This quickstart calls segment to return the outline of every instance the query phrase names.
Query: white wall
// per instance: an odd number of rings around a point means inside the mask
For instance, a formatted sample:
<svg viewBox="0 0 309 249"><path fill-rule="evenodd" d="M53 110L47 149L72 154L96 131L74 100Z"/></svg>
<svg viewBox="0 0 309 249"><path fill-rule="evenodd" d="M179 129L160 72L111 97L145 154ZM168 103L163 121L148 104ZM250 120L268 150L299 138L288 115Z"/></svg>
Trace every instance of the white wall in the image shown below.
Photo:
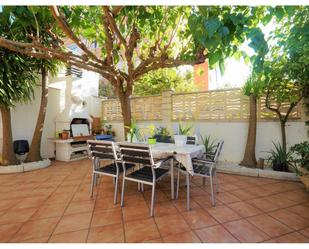
<svg viewBox="0 0 309 249"><path fill-rule="evenodd" d="M194 133L196 134L209 135L214 139L224 139L224 145L220 161L240 162L242 160L246 144L248 124L247 122L199 122L189 123L188 124L194 125ZM280 122L267 122L258 122L257 127L257 134L256 153L257 159L260 157L265 158L268 154L264 152L273 148L272 141L277 142L281 141ZM288 122L286 129L288 146L307 140L308 140L307 133L307 128L303 122L299 121L300 122ZM111 122L113 129L116 133L116 141L120 141L124 139L122 123L116 122ZM138 122L138 126L141 128L145 128L151 124L153 124L157 127L162 126L166 127L166 125L161 122L155 121L157 122ZM174 122L170 129L171 133L176 134L178 127L178 123Z"/></svg>
<svg viewBox="0 0 309 249"><path fill-rule="evenodd" d="M11 111L11 120L13 136L13 140L25 139L28 140L30 146L35 127L39 110L41 94L41 90L39 86L35 90L35 97L31 103L23 104L17 104ZM55 124L54 120L56 116L59 112L60 94L60 90L53 88L49 88L48 103L45 120L42 137L41 150L42 156L46 158L54 156L54 145L48 141L48 138L54 137L55 131ZM0 118L0 151L2 151L2 123Z"/></svg>

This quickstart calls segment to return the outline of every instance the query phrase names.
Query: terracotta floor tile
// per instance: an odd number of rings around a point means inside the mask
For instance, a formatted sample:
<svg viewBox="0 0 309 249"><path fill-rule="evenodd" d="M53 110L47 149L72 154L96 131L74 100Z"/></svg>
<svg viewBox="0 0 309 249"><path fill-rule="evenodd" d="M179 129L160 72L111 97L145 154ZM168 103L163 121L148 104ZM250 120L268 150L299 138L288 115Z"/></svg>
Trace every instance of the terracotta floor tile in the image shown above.
<svg viewBox="0 0 309 249"><path fill-rule="evenodd" d="M10 208L14 206L19 202L22 200L18 199L10 199L12 200L8 199L10 200L1 200L0 203L0 211L4 211L9 209Z"/></svg>
<svg viewBox="0 0 309 249"><path fill-rule="evenodd" d="M54 232L54 234L64 233L69 232L78 231L76 230L81 230L89 228L90 224L92 213L79 213L81 214L76 214L64 216L61 219Z"/></svg>
<svg viewBox="0 0 309 249"><path fill-rule="evenodd" d="M84 230L83 230L72 232L52 235L48 242L51 243L85 243L87 238L88 233L88 229Z"/></svg>
<svg viewBox="0 0 309 249"><path fill-rule="evenodd" d="M164 243L164 242L161 238L157 238L159 239L155 239L142 242L144 243Z"/></svg>
<svg viewBox="0 0 309 249"><path fill-rule="evenodd" d="M287 208L293 206L297 204L297 202L290 200L286 198L279 197L278 199L278 197L274 195L275 196L270 196L266 198L266 200L272 203L275 203L278 207L279 208Z"/></svg>
<svg viewBox="0 0 309 249"><path fill-rule="evenodd" d="M92 212L94 208L95 201L93 200L88 200L90 201L73 202L70 203L65 212L65 215L80 213L85 212Z"/></svg>
<svg viewBox="0 0 309 249"><path fill-rule="evenodd" d="M289 191L285 193L284 192L284 196L288 199L300 203L298 204L309 202L309 193L304 190L295 190L293 191Z"/></svg>
<svg viewBox="0 0 309 249"><path fill-rule="evenodd" d="M206 209L214 207L212 204L211 200L210 195L208 196L199 196L191 198L191 202L193 202L193 201L197 203L200 207ZM215 199L215 206L225 205L222 202L217 199ZM185 200L186 202L186 199Z"/></svg>
<svg viewBox="0 0 309 249"><path fill-rule="evenodd" d="M2 243L9 242L12 236L19 230L23 223L16 223L12 224L0 225L0 243Z"/></svg>
<svg viewBox="0 0 309 249"><path fill-rule="evenodd" d="M220 186L219 189L222 190L227 191L231 191L239 189L239 186L235 185L231 183L226 183L218 185Z"/></svg>
<svg viewBox="0 0 309 249"><path fill-rule="evenodd" d="M146 219L149 218L150 212L150 210L146 204L144 205L136 206L124 207L122 208L123 218L125 222L142 219Z"/></svg>
<svg viewBox="0 0 309 249"><path fill-rule="evenodd" d="M143 193L137 191L137 184L132 182L126 182L125 201L125 207L120 208L120 190L118 194L118 203L113 205L114 186L111 177L100 177L99 182L95 189L95 196L91 199L89 195L92 165L90 160L86 159L76 162L65 163L53 160L51 167L40 170L11 175L0 175L0 241L17 241L25 243L47 242L50 238L50 242L85 242L89 231L88 242L125 242L125 232L128 231L128 241L133 241L154 243L171 242L197 242L201 239L205 242L237 242L236 233L243 241L280 242L307 242L309 238L309 196L301 183L219 173L220 191L217 195L216 206L212 207L210 199L209 181L204 187L200 178L193 178L191 182L191 211L186 211L186 197L185 178L181 177L181 185L179 199L170 201L170 177L165 178L158 183L156 191L155 218L149 218L150 194L150 188L146 185ZM228 224L234 232L235 237L223 226ZM60 219L57 224L53 225L52 219ZM141 221L149 220L145 224ZM137 230L145 232L136 233Z"/></svg>
<svg viewBox="0 0 309 249"><path fill-rule="evenodd" d="M160 217L155 217L155 220L158 226L160 233L163 236L161 237L166 237L166 236L179 233L190 230L190 228L185 221L183 217L179 214L173 214L175 215L171 215Z"/></svg>
<svg viewBox="0 0 309 249"><path fill-rule="evenodd" d="M124 225L125 229L125 234L126 242L132 243L139 242L148 241L148 240L160 238L160 235L156 225L153 218L149 218L147 219L128 222L127 221Z"/></svg>
<svg viewBox="0 0 309 249"><path fill-rule="evenodd" d="M281 236L282 237L275 238L276 242L281 243L309 243L309 238L307 238L301 234L297 232L296 232L285 235Z"/></svg>
<svg viewBox="0 0 309 249"><path fill-rule="evenodd" d="M87 242L94 243L123 243L124 241L124 234L123 225L121 224L116 224L112 225L99 227L94 227L89 230L89 234L88 237Z"/></svg>
<svg viewBox="0 0 309 249"><path fill-rule="evenodd" d="M166 202L155 203L154 208L154 215L155 217L159 217L163 216L170 215L178 213L178 211L174 205L169 201L164 201ZM149 207L150 209L150 206Z"/></svg>
<svg viewBox="0 0 309 249"><path fill-rule="evenodd" d="M257 197L258 196L246 190L240 189L237 190L236 190L229 192L238 198L242 200L246 200L253 199Z"/></svg>
<svg viewBox="0 0 309 249"><path fill-rule="evenodd" d="M36 238L32 238L27 240L21 241L21 243L47 243L47 241L48 241L50 237L48 236L43 236L45 237Z"/></svg>
<svg viewBox="0 0 309 249"><path fill-rule="evenodd" d="M37 238L49 236L53 231L59 220L59 218L47 218L49 219L31 220L26 222L21 228L13 237L10 242L15 242L27 240L34 238Z"/></svg>
<svg viewBox="0 0 309 249"><path fill-rule="evenodd" d="M99 226L110 225L120 223L122 223L122 213L121 209L111 209L109 210L104 210L100 212L94 212L91 223L91 227L95 227Z"/></svg>
<svg viewBox="0 0 309 249"><path fill-rule="evenodd" d="M263 232L247 221L243 219L241 220L234 221L227 223L225 223L224 226L227 230L241 242L250 243L255 243L263 241L269 239L270 237Z"/></svg>
<svg viewBox="0 0 309 249"><path fill-rule="evenodd" d="M265 212L267 212L275 210L280 208L278 204L272 199L268 199L267 197L262 197L264 198L259 198L246 201L247 202L257 208Z"/></svg>
<svg viewBox="0 0 309 249"><path fill-rule="evenodd" d="M263 190L260 186L258 187L252 187L245 189L249 192L253 194L253 196L260 197L265 197L271 195L267 190L266 192L264 188ZM258 178L259 182L262 178Z"/></svg>
<svg viewBox="0 0 309 249"><path fill-rule="evenodd" d="M309 206L302 205L298 205L296 206L290 207L286 210L288 210L296 214L297 214L305 219L309 220Z"/></svg>
<svg viewBox="0 0 309 249"><path fill-rule="evenodd" d="M299 232L306 237L309 238L309 227L307 228L299 231Z"/></svg>
<svg viewBox="0 0 309 249"><path fill-rule="evenodd" d="M213 226L202 229L195 230L196 233L201 240L202 242L209 243L236 243L239 241L234 237L221 225L215 225L217 226Z"/></svg>
<svg viewBox="0 0 309 249"><path fill-rule="evenodd" d="M51 205L57 203L61 203L66 204L70 202L73 197L74 194L72 193L56 193L58 194L53 194L46 200L45 204Z"/></svg>
<svg viewBox="0 0 309 249"><path fill-rule="evenodd" d="M215 219L221 223L227 222L229 221L236 220L241 218L237 213L230 208L226 206L217 206L207 209L207 210Z"/></svg>
<svg viewBox="0 0 309 249"><path fill-rule="evenodd" d="M220 193L216 195L216 198L223 203L226 204L237 202L241 201L241 199L240 199L234 195L230 193L226 192L222 193Z"/></svg>
<svg viewBox="0 0 309 249"><path fill-rule="evenodd" d="M306 220L300 216L287 210L282 209L280 210L274 211L269 213L271 216L279 220L286 225L291 228L295 230L303 229L304 228L308 226L309 226L309 221Z"/></svg>
<svg viewBox="0 0 309 249"><path fill-rule="evenodd" d="M237 213L242 217L247 217L256 215L261 213L263 212L253 206L245 202L236 202L234 203L228 204L227 206L234 210Z"/></svg>
<svg viewBox="0 0 309 249"><path fill-rule="evenodd" d="M169 201L169 198L161 191L156 189L155 195L155 199L156 203L164 202ZM145 191L143 192L144 198L147 203L151 203L151 191L149 190L150 191Z"/></svg>
<svg viewBox="0 0 309 249"><path fill-rule="evenodd" d="M173 203L173 204L179 212L187 211L187 203L186 199L179 199L177 200L172 200L171 203ZM190 203L191 211L197 209L201 208L200 207L193 198L190 201ZM199 198L198 196L197 198Z"/></svg>
<svg viewBox="0 0 309 249"><path fill-rule="evenodd" d="M34 214L31 218L32 219L38 219L47 218L58 217L63 215L66 208L68 204L64 203L56 203L51 205L45 204L47 205L42 205Z"/></svg>
<svg viewBox="0 0 309 249"><path fill-rule="evenodd" d="M248 221L254 225L267 234L272 237L276 237L292 232L292 230L288 227L270 216L266 214L263 214L247 218Z"/></svg>
<svg viewBox="0 0 309 249"><path fill-rule="evenodd" d="M125 195L124 198L124 206L128 207L133 206L137 206L141 205L146 204L146 202L142 193L138 192L137 194L131 195Z"/></svg>
<svg viewBox="0 0 309 249"><path fill-rule="evenodd" d="M24 208L26 209L22 209L18 210L18 212L15 210L10 210L4 214L0 216L0 224L16 223L20 222L24 222L28 220L35 212L38 209L36 208Z"/></svg>
<svg viewBox="0 0 309 249"><path fill-rule="evenodd" d="M101 199L97 199L95 203L94 212L99 212L105 210L112 209L116 209L120 208L120 199L119 201L115 206L114 203L113 197L108 197ZM144 204L146 205L145 201Z"/></svg>
<svg viewBox="0 0 309 249"><path fill-rule="evenodd" d="M178 234L168 236L163 238L164 242L169 243L201 243L200 239L193 233L195 232L189 231L187 232L186 232Z"/></svg>
<svg viewBox="0 0 309 249"><path fill-rule="evenodd" d="M201 228L218 224L219 223L215 221L209 213L200 208L201 209L197 209L190 211L186 212L182 212L182 215L192 229L197 229Z"/></svg>

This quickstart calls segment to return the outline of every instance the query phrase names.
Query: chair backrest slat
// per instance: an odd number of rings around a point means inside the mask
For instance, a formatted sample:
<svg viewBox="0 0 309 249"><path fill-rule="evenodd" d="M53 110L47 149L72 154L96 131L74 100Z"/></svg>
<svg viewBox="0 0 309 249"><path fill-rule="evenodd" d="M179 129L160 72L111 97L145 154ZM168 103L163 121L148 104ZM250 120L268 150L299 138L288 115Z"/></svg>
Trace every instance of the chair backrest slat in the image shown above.
<svg viewBox="0 0 309 249"><path fill-rule="evenodd" d="M149 157L149 152L147 151L134 150L122 149L122 154L134 156L143 157Z"/></svg>
<svg viewBox="0 0 309 249"><path fill-rule="evenodd" d="M97 152L96 153L95 151L91 153L93 157L97 157L101 159L115 159L113 154L108 154Z"/></svg>
<svg viewBox="0 0 309 249"><path fill-rule="evenodd" d="M140 144L124 143L119 143L118 145L119 147L121 156L123 161L127 163L138 163L151 166L154 164L153 159L149 145Z"/></svg>
<svg viewBox="0 0 309 249"><path fill-rule="evenodd" d="M196 144L196 137L192 136L188 136L187 139L186 144L192 144L192 145Z"/></svg>
<svg viewBox="0 0 309 249"><path fill-rule="evenodd" d="M112 141L103 141L93 140L89 140L87 141L91 156L94 157L96 157L100 159L112 159L117 160L117 156L114 144Z"/></svg>
<svg viewBox="0 0 309 249"><path fill-rule="evenodd" d="M219 140L215 153L214 152L214 157L213 161L216 162L217 162L218 159L221 153L224 142L222 139L220 142Z"/></svg>
<svg viewBox="0 0 309 249"><path fill-rule="evenodd" d="M146 165L152 165L150 158L141 158L133 156L129 156L123 155L122 159L126 162L131 163L138 163Z"/></svg>

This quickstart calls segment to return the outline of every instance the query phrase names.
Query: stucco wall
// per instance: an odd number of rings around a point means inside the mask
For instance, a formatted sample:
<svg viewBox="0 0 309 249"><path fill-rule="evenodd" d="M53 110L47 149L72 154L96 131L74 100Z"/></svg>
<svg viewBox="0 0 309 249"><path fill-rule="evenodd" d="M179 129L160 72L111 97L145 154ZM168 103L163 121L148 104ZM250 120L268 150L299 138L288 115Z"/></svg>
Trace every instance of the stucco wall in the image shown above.
<svg viewBox="0 0 309 249"><path fill-rule="evenodd" d="M35 97L31 103L23 104L18 104L12 109L11 114L12 115L11 122L12 126L13 140L25 139L28 140L29 144L30 145L35 127L40 104L41 92L40 86L35 91ZM55 124L54 120L56 115L59 113L60 93L58 89L53 88L49 88L48 100L48 104L47 109L43 131L41 148L41 152L42 156L46 158L54 156L54 148L53 144L48 141L48 138L53 137L55 132L54 124ZM0 151L2 151L2 139L3 135L2 133L1 118L0 121Z"/></svg>
<svg viewBox="0 0 309 249"><path fill-rule="evenodd" d="M189 123L194 126L193 133L196 134L209 135L214 139L223 139L225 143L220 161L241 162L244 152L247 136L248 122L193 122ZM257 136L256 153L257 159L261 157L265 158L268 154L264 152L273 148L272 141L277 142L281 141L281 134L279 122L272 122L268 121L266 122L258 122L257 129ZM296 143L304 141L308 138L306 132L307 129L303 121L295 122L288 122L286 129L288 147ZM120 141L124 139L123 126L120 122L111 122L113 129L116 133L116 141ZM151 124L153 124L157 127L162 126L166 127L166 124L157 121L155 122L138 122L138 126L141 128L145 128ZM178 123L173 122L170 128L171 133L177 133L178 129Z"/></svg>

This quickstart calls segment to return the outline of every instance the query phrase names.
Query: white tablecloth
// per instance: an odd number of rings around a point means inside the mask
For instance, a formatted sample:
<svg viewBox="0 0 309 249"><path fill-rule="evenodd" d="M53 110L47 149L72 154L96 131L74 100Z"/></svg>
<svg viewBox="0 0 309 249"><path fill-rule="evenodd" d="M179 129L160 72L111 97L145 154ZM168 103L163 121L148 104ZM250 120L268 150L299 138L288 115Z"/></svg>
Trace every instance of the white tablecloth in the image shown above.
<svg viewBox="0 0 309 249"><path fill-rule="evenodd" d="M179 147L174 144L168 143L158 143L156 144L151 146L152 153L154 158L163 158L169 156L174 155L174 158L182 164L191 175L193 175L193 168L191 159L194 157L198 157L202 156L202 155L205 150L203 145L186 145Z"/></svg>

